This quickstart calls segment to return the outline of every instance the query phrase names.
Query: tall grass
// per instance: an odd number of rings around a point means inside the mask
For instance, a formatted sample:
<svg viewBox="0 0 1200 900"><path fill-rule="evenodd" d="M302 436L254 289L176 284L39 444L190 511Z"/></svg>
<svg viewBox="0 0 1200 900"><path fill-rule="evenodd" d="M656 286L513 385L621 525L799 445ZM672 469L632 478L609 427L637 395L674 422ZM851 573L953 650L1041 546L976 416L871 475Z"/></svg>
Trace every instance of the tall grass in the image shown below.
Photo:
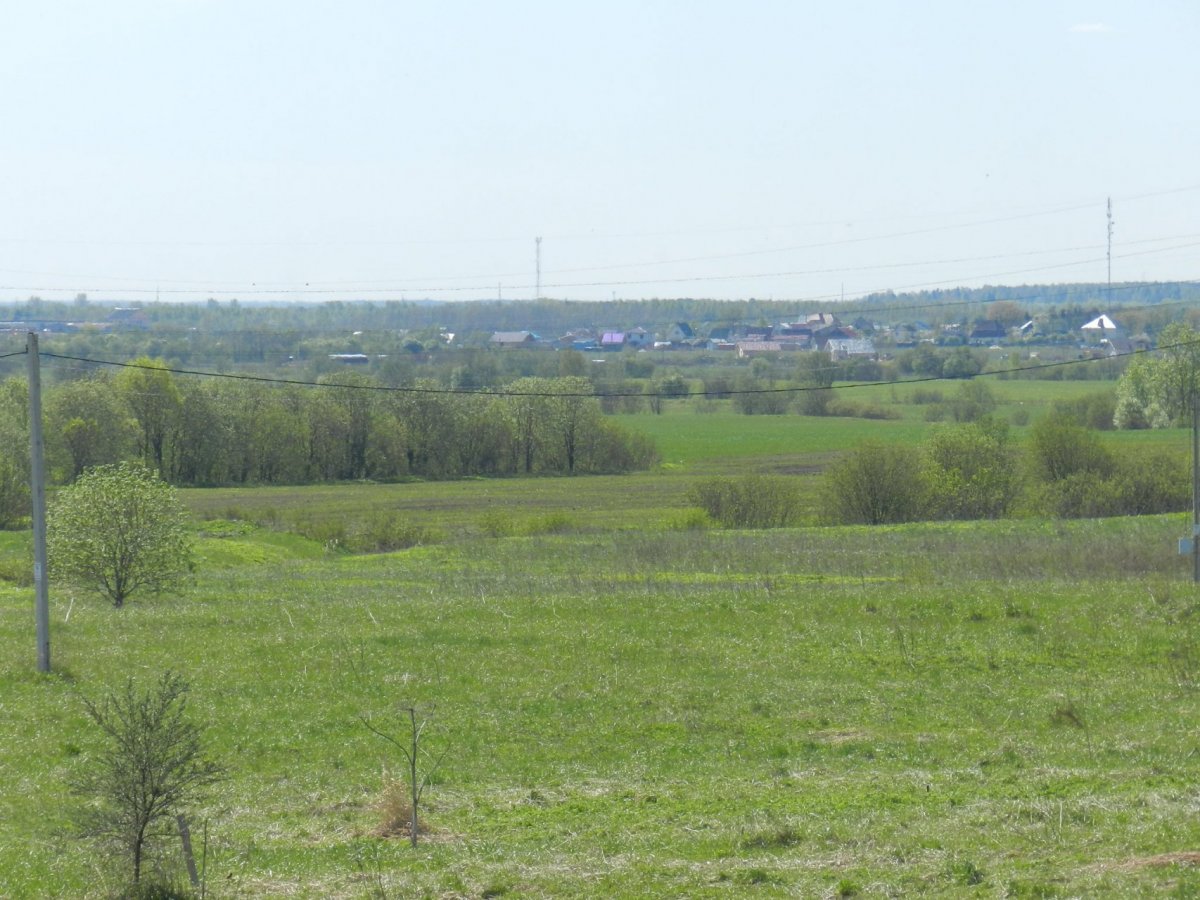
<svg viewBox="0 0 1200 900"><path fill-rule="evenodd" d="M58 790L95 750L77 694L173 668L193 683L192 708L232 778L195 820L209 822L213 894L243 896L480 896L488 892L547 897L888 894L1139 895L1200 890L1197 871L1168 861L1200 842L1193 783L1196 597L1173 541L1187 529L1183 516L1055 523L1033 521L759 531L626 529L459 540L375 555L325 555L319 543L251 527L202 537L197 581L186 594L113 610L83 595L52 594L53 676L34 675L30 589L0 583L0 772L0 896L105 896L117 887L102 858L69 836L69 811ZM433 710L424 745L447 754L427 795L429 832L416 853L402 840L377 836L391 762L357 716L392 711L401 703Z"/></svg>

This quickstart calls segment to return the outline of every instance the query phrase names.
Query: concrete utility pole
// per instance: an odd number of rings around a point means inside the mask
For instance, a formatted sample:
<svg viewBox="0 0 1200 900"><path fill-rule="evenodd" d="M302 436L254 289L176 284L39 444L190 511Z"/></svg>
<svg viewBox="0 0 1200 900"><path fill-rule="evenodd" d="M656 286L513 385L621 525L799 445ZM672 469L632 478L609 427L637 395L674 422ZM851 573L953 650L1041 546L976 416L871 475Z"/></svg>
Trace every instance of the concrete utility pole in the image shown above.
<svg viewBox="0 0 1200 900"><path fill-rule="evenodd" d="M45 509L44 443L42 427L40 365L37 333L29 332L27 338L30 448L31 448L31 491L34 556L35 608L38 672L50 672L49 624Z"/></svg>
<svg viewBox="0 0 1200 900"><path fill-rule="evenodd" d="M1191 542L1193 561L1193 579L1195 583L1200 583L1200 394L1193 395L1192 421L1192 471L1193 493L1192 528Z"/></svg>

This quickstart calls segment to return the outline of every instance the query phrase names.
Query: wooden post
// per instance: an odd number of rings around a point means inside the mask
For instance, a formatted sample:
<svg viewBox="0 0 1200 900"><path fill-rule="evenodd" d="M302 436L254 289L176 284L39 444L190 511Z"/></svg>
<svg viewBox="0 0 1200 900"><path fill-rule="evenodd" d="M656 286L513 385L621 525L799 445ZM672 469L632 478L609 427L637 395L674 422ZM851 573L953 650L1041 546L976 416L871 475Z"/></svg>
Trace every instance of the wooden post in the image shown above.
<svg viewBox="0 0 1200 900"><path fill-rule="evenodd" d="M192 887L198 887L200 883L193 852L188 824L184 815L178 814L176 819L182 843L184 855Z"/></svg>

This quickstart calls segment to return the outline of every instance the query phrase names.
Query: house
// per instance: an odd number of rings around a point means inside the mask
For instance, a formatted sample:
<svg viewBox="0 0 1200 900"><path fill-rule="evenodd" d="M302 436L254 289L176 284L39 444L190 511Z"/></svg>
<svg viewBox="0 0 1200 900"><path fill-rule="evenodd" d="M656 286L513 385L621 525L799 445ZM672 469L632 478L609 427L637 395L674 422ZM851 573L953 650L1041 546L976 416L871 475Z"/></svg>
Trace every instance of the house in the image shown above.
<svg viewBox="0 0 1200 900"><path fill-rule="evenodd" d="M652 346L654 342L653 335L641 327L637 327L626 333L626 345L635 349L642 349Z"/></svg>
<svg viewBox="0 0 1200 900"><path fill-rule="evenodd" d="M527 331L519 331L515 332L494 332L488 343L492 346L504 349L525 348L532 347L538 343L538 338L534 333Z"/></svg>
<svg viewBox="0 0 1200 900"><path fill-rule="evenodd" d="M620 350L625 346L626 340L626 336L624 332L611 331L602 333L600 344L600 349L605 350Z"/></svg>
<svg viewBox="0 0 1200 900"><path fill-rule="evenodd" d="M878 330L877 324L866 317L861 316L852 321L852 326L856 331L863 332L873 332Z"/></svg>
<svg viewBox="0 0 1200 900"><path fill-rule="evenodd" d="M575 329L565 333L553 342L555 349L571 349L583 352L596 350L599 346L594 334L589 329Z"/></svg>
<svg viewBox="0 0 1200 900"><path fill-rule="evenodd" d="M342 353L338 354L329 354L329 360L348 365L365 365L369 362L369 358L366 354L358 353Z"/></svg>
<svg viewBox="0 0 1200 900"><path fill-rule="evenodd" d="M736 342L736 350L739 360L767 354L780 353L783 348L779 341L755 340L747 340Z"/></svg>
<svg viewBox="0 0 1200 900"><path fill-rule="evenodd" d="M815 330L830 327L834 327L840 324L837 316L832 313L814 313L807 316L806 323Z"/></svg>
<svg viewBox="0 0 1200 900"><path fill-rule="evenodd" d="M1080 330L1086 335L1103 336L1107 334L1118 333L1122 331L1121 327L1112 319L1107 314L1102 314L1081 326Z"/></svg>
<svg viewBox="0 0 1200 900"><path fill-rule="evenodd" d="M785 337L792 338L804 338L811 340L814 333L813 327L806 323L785 323L778 326L774 333L781 338Z"/></svg>
<svg viewBox="0 0 1200 900"><path fill-rule="evenodd" d="M668 329L665 336L667 340L674 344L684 343L695 339L695 335L693 330L687 322L677 322Z"/></svg>
<svg viewBox="0 0 1200 900"><path fill-rule="evenodd" d="M729 342L731 338L732 330L729 326L718 326L713 328L709 331L708 338L709 342L716 342L725 343Z"/></svg>
<svg viewBox="0 0 1200 900"><path fill-rule="evenodd" d="M811 333L805 334L793 334L789 335L777 334L773 339L777 341L787 350L808 350L813 348L814 344L814 340Z"/></svg>
<svg viewBox="0 0 1200 900"><path fill-rule="evenodd" d="M833 360L844 360L853 357L867 357L875 360L878 355L872 340L861 338L832 338L826 342L825 349Z"/></svg>
<svg viewBox="0 0 1200 900"><path fill-rule="evenodd" d="M970 344L987 346L998 343L1006 339L1007 331L1000 322L992 320L982 320L975 323L967 337Z"/></svg>

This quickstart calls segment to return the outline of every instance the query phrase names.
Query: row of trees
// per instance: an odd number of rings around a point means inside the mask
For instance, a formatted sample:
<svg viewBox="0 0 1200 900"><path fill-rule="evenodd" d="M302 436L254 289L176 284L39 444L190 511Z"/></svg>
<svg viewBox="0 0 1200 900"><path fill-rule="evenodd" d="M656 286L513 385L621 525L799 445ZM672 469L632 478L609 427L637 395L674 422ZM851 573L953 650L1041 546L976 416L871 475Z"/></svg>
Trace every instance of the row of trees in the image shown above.
<svg viewBox="0 0 1200 900"><path fill-rule="evenodd" d="M605 419L590 382L582 377L517 379L501 394L448 394L438 384L419 381L403 389L386 389L367 375L345 371L315 387L231 379L178 377L157 361L143 359L115 375L99 374L49 387L44 398L47 461L54 480L68 484L89 467L137 458L168 481L178 485L289 484L336 480L489 475L621 472L647 467L657 459L652 444ZM24 382L13 378L0 386L0 485L27 482L27 395Z"/></svg>
<svg viewBox="0 0 1200 900"><path fill-rule="evenodd" d="M1022 513L1066 518L1148 514L1185 510L1191 502L1187 460L1183 453L1154 448L1117 456L1101 442L1096 432L1067 418L1050 416L1036 422L1023 446L1013 441L1006 425L989 420L939 427L919 446L869 442L860 446L827 471L823 509L827 519L839 523L881 524L926 520L965 520L999 518Z"/></svg>

